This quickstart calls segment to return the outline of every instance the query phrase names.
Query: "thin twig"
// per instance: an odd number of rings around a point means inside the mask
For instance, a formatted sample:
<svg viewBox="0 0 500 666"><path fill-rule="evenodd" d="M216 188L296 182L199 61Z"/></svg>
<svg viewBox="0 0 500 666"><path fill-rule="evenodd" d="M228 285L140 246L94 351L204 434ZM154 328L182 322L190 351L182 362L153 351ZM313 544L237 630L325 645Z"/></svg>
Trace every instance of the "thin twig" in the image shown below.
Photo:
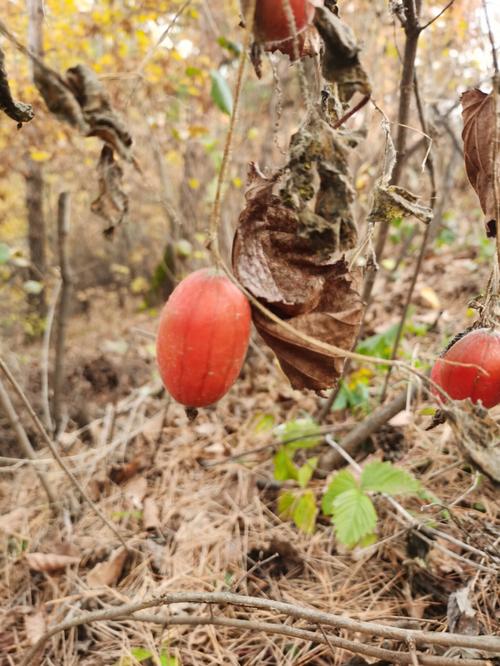
<svg viewBox="0 0 500 666"><path fill-rule="evenodd" d="M71 276L70 263L67 256L67 237L69 232L70 214L70 195L66 191L59 195L58 206L57 229L58 248L60 271L62 286L56 328L54 371L54 386L53 409L56 433L61 428L61 399L63 391L64 371L65 336L71 286L72 280Z"/></svg>
<svg viewBox="0 0 500 666"><path fill-rule="evenodd" d="M359 633L366 635L388 638L405 643L410 639L417 645L438 645L444 647L466 647L494 653L500 652L500 637L490 636L474 636L400 628L373 622L360 621L340 615L326 613L302 606L268 599L235 594L228 592L183 592L165 594L103 610L86 612L49 628L46 632L25 655L20 666L31 666L35 657L49 639L57 633L85 624L119 618L126 619L141 610L180 603L190 603L239 606L248 607L277 612L293 618ZM428 661L436 658L424 657L422 663L445 665L442 662ZM487 661L470 661L473 666L486 665ZM359 643L351 643L352 648L358 649ZM452 665L458 664L465 665L465 661L461 662L455 661ZM400 663L411 663L411 656L409 660Z"/></svg>
<svg viewBox="0 0 500 666"><path fill-rule="evenodd" d="M32 446L22 425L18 415L11 401L7 391L1 379L0 380L0 404L4 410L17 439L22 454L30 461L36 461L36 454ZM49 505L53 513L57 515L57 500L52 490L48 480L43 471L33 464L31 464L38 477L40 482L44 489L48 499Z"/></svg>
<svg viewBox="0 0 500 666"><path fill-rule="evenodd" d="M421 31L426 29L440 18L450 7L454 4L455 0L450 0L446 6L433 18L421 27Z"/></svg>
<svg viewBox="0 0 500 666"><path fill-rule="evenodd" d="M101 520L115 535L126 549L130 552L130 548L126 543L117 528L108 520L104 514L90 498L83 487L66 464L42 424L20 386L10 371L4 360L0 358L0 369L8 380L23 403L41 437L48 447L57 462L72 484L92 510Z"/></svg>
<svg viewBox="0 0 500 666"><path fill-rule="evenodd" d="M54 289L47 316L43 339L41 358L42 406L46 426L49 432L53 433L53 424L50 410L49 393L49 365L50 343L54 319L62 284L61 280L58 280Z"/></svg>

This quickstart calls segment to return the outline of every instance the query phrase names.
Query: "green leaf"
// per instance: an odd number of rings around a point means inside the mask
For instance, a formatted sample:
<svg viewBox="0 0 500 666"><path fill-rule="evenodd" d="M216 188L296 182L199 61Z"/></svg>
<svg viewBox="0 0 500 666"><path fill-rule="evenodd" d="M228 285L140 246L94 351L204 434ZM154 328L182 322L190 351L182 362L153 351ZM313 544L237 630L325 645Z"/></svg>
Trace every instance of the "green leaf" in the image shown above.
<svg viewBox="0 0 500 666"><path fill-rule="evenodd" d="M161 666L179 666L179 663L176 657L172 657L167 654L163 653L160 656L160 662Z"/></svg>
<svg viewBox="0 0 500 666"><path fill-rule="evenodd" d="M28 280L23 285L24 289L28 294L37 295L41 293L43 289L43 284L37 281L33 280Z"/></svg>
<svg viewBox="0 0 500 666"><path fill-rule="evenodd" d="M293 511L294 505L297 499L296 494L292 491L283 491L279 496L277 505L278 515L284 520L292 518Z"/></svg>
<svg viewBox="0 0 500 666"><path fill-rule="evenodd" d="M228 39L224 36L220 36L217 40L217 42L220 46L228 51L235 56L239 56L242 50L241 45L232 41Z"/></svg>
<svg viewBox="0 0 500 666"><path fill-rule="evenodd" d="M293 511L293 519L297 527L302 531L309 534L314 532L315 523L317 512L315 497L313 491L306 491L300 498L296 504Z"/></svg>
<svg viewBox="0 0 500 666"><path fill-rule="evenodd" d="M373 504L370 498L358 488L351 488L337 496L333 502L333 515L332 519L335 526L336 536L341 543L350 548L354 547L361 539L374 532L377 521L377 515Z"/></svg>
<svg viewBox="0 0 500 666"><path fill-rule="evenodd" d="M289 479L298 480L298 469L293 462L287 449L283 447L281 447L274 457L274 476L277 481L284 481Z"/></svg>
<svg viewBox="0 0 500 666"><path fill-rule="evenodd" d="M218 70L212 70L210 74L212 82L211 93L212 100L220 110L228 115L232 115L233 103L232 95L226 80Z"/></svg>
<svg viewBox="0 0 500 666"><path fill-rule="evenodd" d="M275 417L271 414L259 414L253 429L255 433L264 432L271 430L275 424Z"/></svg>
<svg viewBox="0 0 500 666"><path fill-rule="evenodd" d="M347 470L343 469L334 476L329 485L322 499L322 512L326 515L331 515L333 512L333 502L339 495L350 489L358 489L359 487L358 483L351 473Z"/></svg>
<svg viewBox="0 0 500 666"><path fill-rule="evenodd" d="M141 662L151 658L153 656L151 651L147 649L138 647L139 648L132 648L131 651L132 656L138 661Z"/></svg>
<svg viewBox="0 0 500 666"><path fill-rule="evenodd" d="M5 263L9 260L11 253L9 246L4 243L0 243L0 265Z"/></svg>
<svg viewBox="0 0 500 666"><path fill-rule="evenodd" d="M312 417L299 418L288 422L277 427L276 431L282 442L286 445L289 450L295 450L305 448L313 448L321 443L322 437L317 435L319 426Z"/></svg>
<svg viewBox="0 0 500 666"><path fill-rule="evenodd" d="M312 458L309 458L303 466L299 468L298 472L298 476L297 480L301 488L305 488L308 484L311 478L316 467L318 460L317 456Z"/></svg>
<svg viewBox="0 0 500 666"><path fill-rule="evenodd" d="M391 495L409 494L416 493L420 487L420 483L410 474L404 470L393 465L389 462L380 462L376 461L368 464L363 470L361 478L361 488L366 491L382 492Z"/></svg>
<svg viewBox="0 0 500 666"><path fill-rule="evenodd" d="M395 324L385 331L367 338L357 345L356 352L364 355L368 355L383 358L389 358L395 341L399 324Z"/></svg>

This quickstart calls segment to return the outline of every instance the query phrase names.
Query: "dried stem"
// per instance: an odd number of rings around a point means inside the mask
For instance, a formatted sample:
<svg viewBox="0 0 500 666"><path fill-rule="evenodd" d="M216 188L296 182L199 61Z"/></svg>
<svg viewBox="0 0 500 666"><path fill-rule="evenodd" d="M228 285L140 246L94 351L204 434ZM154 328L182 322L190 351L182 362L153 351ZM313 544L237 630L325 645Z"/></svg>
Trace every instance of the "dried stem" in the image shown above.
<svg viewBox="0 0 500 666"><path fill-rule="evenodd" d="M43 440L45 442L54 458L74 487L92 510L101 520L115 535L126 549L130 551L129 547L115 526L111 524L103 513L89 497L85 490L61 457L54 443L49 436L40 420L36 414L20 386L10 371L4 360L0 358L0 369L12 386L26 408L35 426Z"/></svg>
<svg viewBox="0 0 500 666"><path fill-rule="evenodd" d="M47 315L43 339L41 358L42 406L45 423L45 425L49 432L53 433L53 425L50 408L49 393L49 366L50 344L53 324L61 290L62 281L58 280L54 289Z"/></svg>
<svg viewBox="0 0 500 666"><path fill-rule="evenodd" d="M54 372L54 393L53 410L56 433L61 425L61 400L64 377L64 352L66 325L72 278L67 253L66 242L69 231L70 215L70 194L65 192L60 194L58 202L58 217L57 222L58 248L61 282L61 295L57 320L56 329Z"/></svg>
<svg viewBox="0 0 500 666"><path fill-rule="evenodd" d="M7 391L1 379L0 380L0 403L5 413L16 436L21 452L28 460L32 461L36 460L36 454L21 423L20 419L11 401ZM57 515L57 500L52 490L48 480L43 471L37 466L33 464L32 465L47 496L50 507L53 513Z"/></svg>
<svg viewBox="0 0 500 666"><path fill-rule="evenodd" d="M180 603L191 603L241 606L277 612L292 618L304 620L312 623L367 635L391 639L404 643L410 640L416 645L437 645L443 647L466 647L494 653L500 651L500 638L493 636L473 636L399 628L372 622L360 621L343 616L326 613L293 604L266 599L235 594L228 592L183 592L181 593L169 593L140 601L121 605L113 608L83 613L50 628L25 655L20 666L31 666L35 657L51 637L60 632L92 622L116 619L140 619L135 613L145 609ZM429 657L419 654L422 664L441 666L465 666L466 660L435 661L443 658ZM364 648L364 653L373 656L381 656L365 651L380 649L348 641L349 645L346 649L357 652ZM396 655L401 655L400 663L411 664L411 655L389 651L390 659L397 660ZM487 662L483 660L468 660L469 666L486 666ZM310 632L319 641L325 640L320 634ZM175 624L176 618L167 617L165 622ZM266 629L270 630L280 625L270 624ZM333 645L337 637L330 635L329 638ZM213 621L218 619L211 615L209 619ZM189 615L185 620L194 621ZM166 623L161 619L160 624Z"/></svg>

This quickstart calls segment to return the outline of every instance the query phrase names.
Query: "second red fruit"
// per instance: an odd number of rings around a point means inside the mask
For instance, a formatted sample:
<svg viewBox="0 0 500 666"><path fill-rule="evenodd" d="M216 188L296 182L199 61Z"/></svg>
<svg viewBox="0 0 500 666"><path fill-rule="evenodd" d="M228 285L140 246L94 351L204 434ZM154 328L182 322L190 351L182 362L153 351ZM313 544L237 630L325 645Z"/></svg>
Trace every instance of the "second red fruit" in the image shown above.
<svg viewBox="0 0 500 666"><path fill-rule="evenodd" d="M500 403L500 333L491 329L482 328L473 330L461 338L436 361L432 370L431 379L448 393L451 398L457 400L462 400L469 398L474 402L481 400L484 407L490 408ZM449 363L447 361L473 365L478 367L466 367Z"/></svg>

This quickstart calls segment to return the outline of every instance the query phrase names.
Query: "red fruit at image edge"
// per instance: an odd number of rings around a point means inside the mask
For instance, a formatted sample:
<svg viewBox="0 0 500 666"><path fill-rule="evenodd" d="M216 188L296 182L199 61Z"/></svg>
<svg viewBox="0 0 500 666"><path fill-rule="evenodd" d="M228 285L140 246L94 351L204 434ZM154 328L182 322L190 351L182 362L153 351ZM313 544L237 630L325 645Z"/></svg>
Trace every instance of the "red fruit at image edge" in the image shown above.
<svg viewBox="0 0 500 666"><path fill-rule="evenodd" d="M254 32L257 40L265 43L281 41L292 38L293 36L282 0L257 0L256 6ZM300 33L307 25L311 23L314 16L314 7L306 0L289 0L295 21L296 32Z"/></svg>
<svg viewBox="0 0 500 666"><path fill-rule="evenodd" d="M500 403L500 333L490 329L481 328L471 331L459 340L440 358L435 362L431 374L431 379L442 388L452 399L459 400L469 398L474 402L481 400L484 407L490 408ZM479 367L467 367L446 363L446 361L471 364ZM433 392L440 397L442 397L434 388ZM481 372L480 368L486 372Z"/></svg>
<svg viewBox="0 0 500 666"><path fill-rule="evenodd" d="M172 292L161 313L156 345L158 369L166 389L175 400L188 407L203 407L218 401L229 389L239 375L246 353L250 335L251 313L248 301L244 295L224 274L211 269L201 269L188 276Z"/></svg>

